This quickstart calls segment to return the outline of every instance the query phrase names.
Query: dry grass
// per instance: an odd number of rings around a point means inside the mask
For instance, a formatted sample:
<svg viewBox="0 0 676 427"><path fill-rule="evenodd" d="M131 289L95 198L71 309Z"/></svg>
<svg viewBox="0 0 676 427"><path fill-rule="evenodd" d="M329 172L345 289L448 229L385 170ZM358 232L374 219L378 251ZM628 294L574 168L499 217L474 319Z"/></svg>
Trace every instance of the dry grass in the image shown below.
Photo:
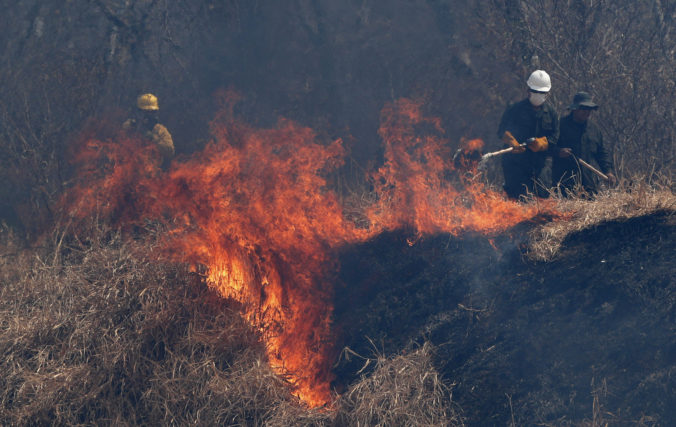
<svg viewBox="0 0 676 427"><path fill-rule="evenodd" d="M620 220L646 215L660 211L676 212L676 196L669 185L651 185L641 180L637 180L635 185L623 185L617 188L606 190L600 193L592 200L585 197L558 198L558 209L566 214L567 218L547 223L535 228L530 234L529 257L534 260L545 261L552 260L558 252L562 243L567 236L573 233L607 221Z"/></svg>
<svg viewBox="0 0 676 427"><path fill-rule="evenodd" d="M379 356L366 362L375 364L375 369L343 394L337 402L340 409L337 419L340 425L354 426L463 426L463 420L452 404L450 390L442 381L432 363L432 347L426 344L412 352L391 358Z"/></svg>
<svg viewBox="0 0 676 427"><path fill-rule="evenodd" d="M237 312L200 284L183 268L153 261L153 248L122 240L119 233L101 231L95 238L61 245L59 257L45 250L3 254L1 259L0 318L0 350L2 354L0 388L0 419L3 425L45 424L76 425L97 423L122 425L155 424L213 424L248 425L257 423L262 415L261 406L291 398L287 388L273 375L264 360L264 351L256 335L243 322Z"/></svg>
<svg viewBox="0 0 676 427"><path fill-rule="evenodd" d="M244 322L238 312L182 266L159 261L152 243L124 239L120 233L96 226L86 232L87 239L56 232L51 242L40 249L23 250L6 237L0 246L0 394L0 425L225 425L240 426L455 425L456 415L449 410L450 399L430 361L429 347L389 360L379 358L376 372L355 385L345 397L339 397L334 409L307 410L291 393L287 383L270 369L259 336Z"/></svg>

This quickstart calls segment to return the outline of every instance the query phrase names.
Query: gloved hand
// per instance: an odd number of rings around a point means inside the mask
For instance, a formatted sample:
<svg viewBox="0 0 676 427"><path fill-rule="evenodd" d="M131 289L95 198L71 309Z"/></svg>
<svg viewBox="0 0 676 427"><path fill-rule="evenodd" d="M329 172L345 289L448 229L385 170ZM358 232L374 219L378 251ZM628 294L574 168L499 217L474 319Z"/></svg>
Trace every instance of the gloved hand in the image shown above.
<svg viewBox="0 0 676 427"><path fill-rule="evenodd" d="M528 147L531 151L536 152L546 151L548 147L548 142L547 138L543 136L543 137L534 138L530 138L528 141Z"/></svg>
<svg viewBox="0 0 676 427"><path fill-rule="evenodd" d="M518 154L518 153L522 153L524 152L526 148L525 147L520 145L519 143L509 131L505 131L502 137L502 141L507 145L513 148L512 152Z"/></svg>
<svg viewBox="0 0 676 427"><path fill-rule="evenodd" d="M563 158L567 158L573 155L572 149L570 148L566 147L564 148L560 148L558 151L558 157Z"/></svg>

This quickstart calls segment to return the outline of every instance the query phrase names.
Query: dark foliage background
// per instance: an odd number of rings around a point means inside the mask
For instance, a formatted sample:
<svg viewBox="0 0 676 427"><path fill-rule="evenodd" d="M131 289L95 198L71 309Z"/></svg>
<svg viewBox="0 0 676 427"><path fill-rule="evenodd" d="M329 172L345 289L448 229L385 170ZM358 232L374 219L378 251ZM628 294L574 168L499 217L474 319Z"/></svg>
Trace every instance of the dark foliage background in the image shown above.
<svg viewBox="0 0 676 427"><path fill-rule="evenodd" d="M342 137L352 153L344 174L362 180L361 167L379 164L381 149L377 134L379 112L385 103L404 96L423 100L430 113L441 117L450 145L456 145L461 137L480 137L496 148L495 128L505 105L524 96L524 79L535 67L547 70L553 77L552 101L562 113L576 90L588 89L602 106L596 116L614 153L620 175L672 176L674 167L674 91L673 2L506 0L455 2L444 0L384 1L354 0L343 2L323 0L261 1L109 0L57 2L3 0L0 21L0 194L2 219L26 230L53 216L53 201L69 180L68 146L87 118L129 111L139 93L151 90L160 97L162 121L173 131L177 152L187 154L201 147L207 137L207 124L212 116L212 95L217 88L232 87L245 95L238 112L249 121L261 126L273 125L279 116L292 118L330 138ZM488 179L499 185L499 170L489 170Z"/></svg>

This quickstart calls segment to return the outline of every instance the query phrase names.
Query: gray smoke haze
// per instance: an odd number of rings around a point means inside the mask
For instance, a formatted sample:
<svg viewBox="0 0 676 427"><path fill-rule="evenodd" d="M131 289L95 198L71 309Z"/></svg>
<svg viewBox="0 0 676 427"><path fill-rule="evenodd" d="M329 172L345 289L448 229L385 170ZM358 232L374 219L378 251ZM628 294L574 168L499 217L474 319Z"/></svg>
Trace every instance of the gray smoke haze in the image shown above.
<svg viewBox="0 0 676 427"><path fill-rule="evenodd" d="M652 6L628 1L557 6L557 2L456 2L449 0L337 1L325 0L136 1L111 0L17 1L3 0L0 21L0 115L2 199L7 203L46 204L61 190L68 174L68 143L88 118L131 109L137 94L150 91L160 96L161 120L171 130L179 155L199 150L208 138L208 124L214 114L213 95L218 89L233 88L244 97L237 111L246 121L262 127L272 126L283 116L315 129L323 140L343 138L353 160L361 166L379 165L382 146L377 134L380 111L386 103L403 97L423 100L428 114L439 118L453 149L462 137L484 139L489 149L499 146L494 130L505 105L524 96L524 79L535 66L548 70L554 79L551 101L563 114L574 92L586 88L602 106L597 117L615 154L618 172L671 174L676 156L674 140L674 108L669 108L676 94L673 70L676 66L668 22L674 15L676 6L662 2ZM489 169L487 177L499 186L500 172Z"/></svg>

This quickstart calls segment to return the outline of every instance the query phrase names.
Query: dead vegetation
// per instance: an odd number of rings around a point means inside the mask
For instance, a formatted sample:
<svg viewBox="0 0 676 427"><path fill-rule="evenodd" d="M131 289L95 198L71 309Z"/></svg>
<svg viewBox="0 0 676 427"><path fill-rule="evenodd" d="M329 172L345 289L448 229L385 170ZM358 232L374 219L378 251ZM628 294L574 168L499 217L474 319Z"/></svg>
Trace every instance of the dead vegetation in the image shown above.
<svg viewBox="0 0 676 427"><path fill-rule="evenodd" d="M613 189L608 189L597 194L592 200L584 195L568 198L558 198L557 202L558 209L564 213L569 214L568 219L548 222L532 230L530 234L529 257L534 260L547 261L555 258L565 238L573 233L590 228L603 222L621 220L650 214L660 211L676 212L676 195L669 185L650 184L644 180L637 179L633 185L625 184Z"/></svg>
<svg viewBox="0 0 676 427"><path fill-rule="evenodd" d="M162 262L153 243L123 238L122 233L95 226L80 238L72 234L57 233L39 249L23 250L7 237L0 248L0 370L0 424L5 425L188 425L261 425L278 426L301 425L350 425L368 420L368 425L390 425L390 419L401 425L456 425L449 409L450 397L430 362L430 349L426 347L410 355L379 359L375 373L354 386L346 397L338 399L334 409L307 410L292 394L288 382L273 373L266 360L263 344L234 307L209 289L183 266Z"/></svg>
<svg viewBox="0 0 676 427"><path fill-rule="evenodd" d="M0 298L2 368L0 421L13 425L36 424L73 425L99 423L120 425L155 424L244 424L257 421L264 412L260 410L262 403L292 398L281 381L270 381L274 377L263 359L264 352L257 336L246 326L237 313L209 290L199 285L183 268L152 261L154 249L124 241L118 232L99 230L98 235L83 241L74 241L62 246L60 257L45 249L12 254L3 253Z"/></svg>
<svg viewBox="0 0 676 427"><path fill-rule="evenodd" d="M427 343L414 351L391 358L377 356L373 359L367 359L366 364L375 363L375 368L369 375L364 377L339 398L339 405L342 410L338 414L339 424L349 426L404 426L408 425L425 426L456 426L463 425L462 418L452 403L450 389L443 382L432 363L432 346Z"/></svg>

